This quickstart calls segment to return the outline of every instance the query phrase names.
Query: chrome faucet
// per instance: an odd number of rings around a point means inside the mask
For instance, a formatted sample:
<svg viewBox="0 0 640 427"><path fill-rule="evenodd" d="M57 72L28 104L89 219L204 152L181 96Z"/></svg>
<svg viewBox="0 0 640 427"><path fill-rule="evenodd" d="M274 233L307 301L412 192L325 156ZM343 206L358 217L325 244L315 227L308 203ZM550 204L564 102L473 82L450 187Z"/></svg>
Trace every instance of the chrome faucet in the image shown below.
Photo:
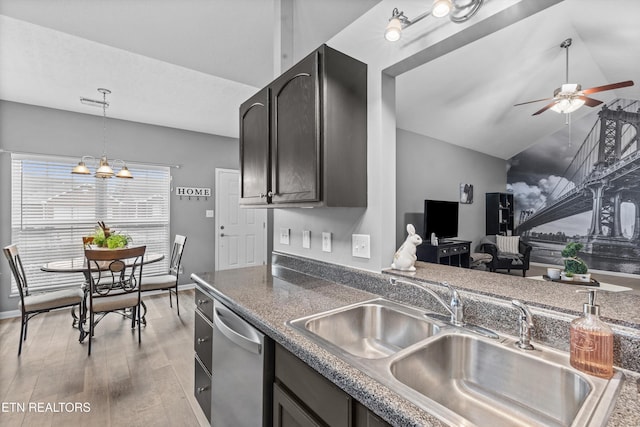
<svg viewBox="0 0 640 427"><path fill-rule="evenodd" d="M531 331L535 325L532 323L533 316L527 305L518 300L512 300L512 305L519 309L518 316L519 340L516 344L517 347L524 350L532 350L535 348L530 344L531 335Z"/></svg>
<svg viewBox="0 0 640 427"><path fill-rule="evenodd" d="M438 294L427 287L421 284L393 277L389 280L392 285L399 283L411 285L425 291L429 294L449 312L450 316L450 323L456 326L465 326L463 315L464 306L461 298L457 290L446 282L441 282L441 284L449 289L451 294L451 299L450 304L447 304Z"/></svg>

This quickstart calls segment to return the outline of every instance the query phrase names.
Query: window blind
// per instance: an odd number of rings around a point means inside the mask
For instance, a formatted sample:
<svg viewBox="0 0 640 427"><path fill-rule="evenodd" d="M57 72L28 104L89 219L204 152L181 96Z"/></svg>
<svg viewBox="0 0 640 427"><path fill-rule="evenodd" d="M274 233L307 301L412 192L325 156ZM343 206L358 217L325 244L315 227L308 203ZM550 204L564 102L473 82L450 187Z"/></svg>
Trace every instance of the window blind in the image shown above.
<svg viewBox="0 0 640 427"><path fill-rule="evenodd" d="M52 289L78 285L84 280L80 273L61 274L41 271L41 267L47 262L84 257L82 236L93 235L98 221L104 221L113 231L129 235L133 245L147 245L147 252L162 253L167 256L163 261L146 265L143 270L144 275L164 273L168 270L168 254L170 241L169 228L170 173L168 167L127 164L135 179L100 179L90 175L74 175L69 172L77 163L77 159L12 154L12 242L18 246L30 289ZM12 278L12 295L17 294L16 284Z"/></svg>

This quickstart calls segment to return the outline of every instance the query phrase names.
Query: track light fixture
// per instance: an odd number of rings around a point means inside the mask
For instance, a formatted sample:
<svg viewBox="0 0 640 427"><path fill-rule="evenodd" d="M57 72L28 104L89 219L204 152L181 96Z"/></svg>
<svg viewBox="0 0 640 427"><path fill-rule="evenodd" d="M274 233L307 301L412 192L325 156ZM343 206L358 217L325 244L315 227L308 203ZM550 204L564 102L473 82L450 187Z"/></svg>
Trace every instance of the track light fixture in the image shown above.
<svg viewBox="0 0 640 427"><path fill-rule="evenodd" d="M385 39L392 42L400 39L403 30L427 17L427 16L432 15L437 18L448 16L451 21L455 23L461 23L466 21L476 14L484 0L433 0L432 9L419 15L413 19L409 19L404 12L394 8L384 33Z"/></svg>

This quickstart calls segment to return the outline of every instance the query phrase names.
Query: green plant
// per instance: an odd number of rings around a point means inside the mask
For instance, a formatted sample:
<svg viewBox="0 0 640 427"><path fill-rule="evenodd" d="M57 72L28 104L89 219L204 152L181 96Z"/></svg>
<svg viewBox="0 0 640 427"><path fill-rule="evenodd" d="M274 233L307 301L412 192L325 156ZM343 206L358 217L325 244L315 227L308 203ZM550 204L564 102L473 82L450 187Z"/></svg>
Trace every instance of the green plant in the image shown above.
<svg viewBox="0 0 640 427"><path fill-rule="evenodd" d="M93 244L99 247L106 247L110 249L123 248L127 246L132 240L131 237L125 234L115 233L110 233L106 238L103 228L97 228L93 236Z"/></svg>
<svg viewBox="0 0 640 427"><path fill-rule="evenodd" d="M588 272L588 267L584 260L583 260L577 256L579 252L583 247L582 243L573 242L569 242L562 251L561 254L564 258L564 269L567 276L571 276L575 274L584 274Z"/></svg>
<svg viewBox="0 0 640 427"><path fill-rule="evenodd" d="M127 246L130 240L131 240L129 236L122 234L112 234L106 239L107 247L110 249L123 248Z"/></svg>

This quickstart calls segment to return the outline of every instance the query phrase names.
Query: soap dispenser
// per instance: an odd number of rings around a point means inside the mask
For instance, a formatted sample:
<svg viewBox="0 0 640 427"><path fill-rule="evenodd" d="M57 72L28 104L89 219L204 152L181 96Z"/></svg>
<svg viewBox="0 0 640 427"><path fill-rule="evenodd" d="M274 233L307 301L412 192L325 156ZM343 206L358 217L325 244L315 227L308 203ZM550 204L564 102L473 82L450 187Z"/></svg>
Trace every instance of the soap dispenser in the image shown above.
<svg viewBox="0 0 640 427"><path fill-rule="evenodd" d="M583 316L573 320L570 325L570 362L571 366L588 374L607 379L613 377L613 333L610 327L599 318L599 306L595 304L596 289L580 290L576 292L588 293L588 303L583 304Z"/></svg>

